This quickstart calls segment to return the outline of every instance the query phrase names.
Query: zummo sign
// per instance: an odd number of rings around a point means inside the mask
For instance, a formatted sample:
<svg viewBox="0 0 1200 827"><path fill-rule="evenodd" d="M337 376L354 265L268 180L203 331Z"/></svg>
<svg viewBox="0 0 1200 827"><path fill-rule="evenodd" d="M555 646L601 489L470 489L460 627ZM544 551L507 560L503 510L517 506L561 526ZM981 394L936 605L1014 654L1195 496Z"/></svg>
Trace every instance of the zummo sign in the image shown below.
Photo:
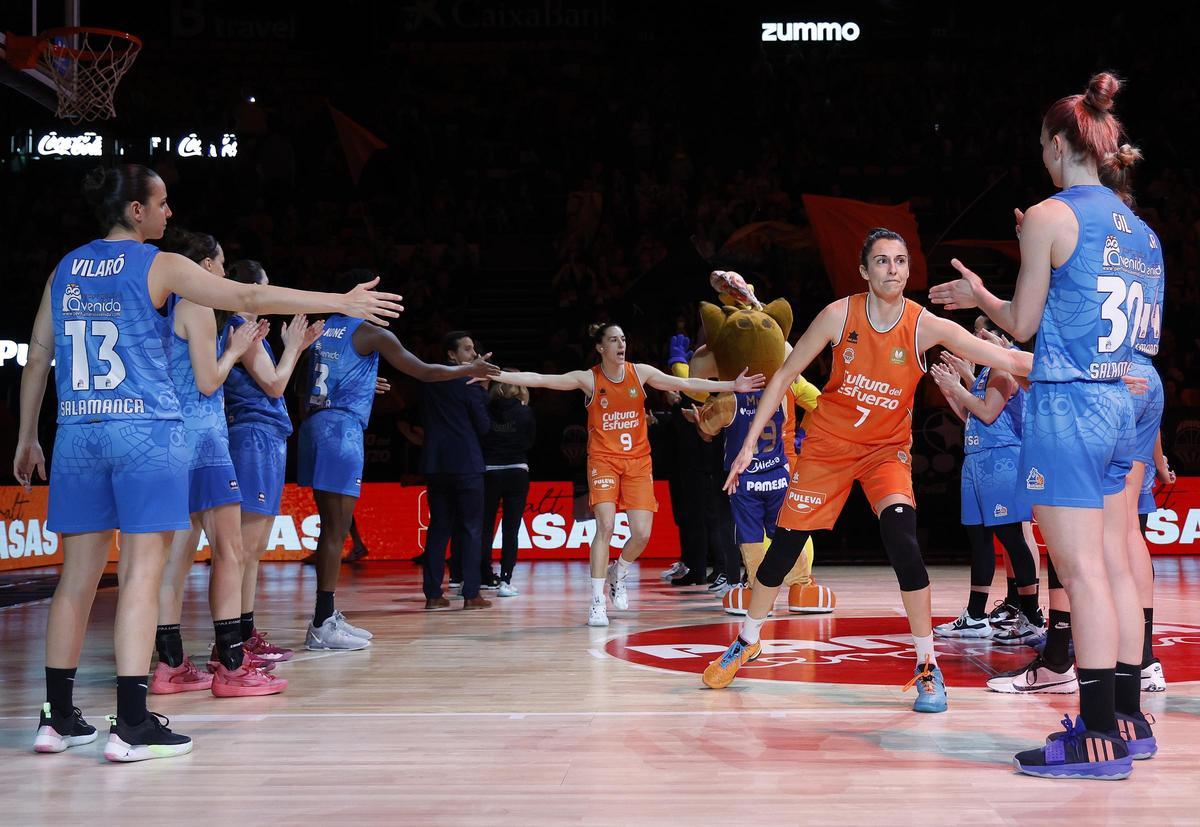
<svg viewBox="0 0 1200 827"><path fill-rule="evenodd" d="M861 33L860 27L855 22L762 22L761 42L813 42L854 41L858 39Z"/></svg>

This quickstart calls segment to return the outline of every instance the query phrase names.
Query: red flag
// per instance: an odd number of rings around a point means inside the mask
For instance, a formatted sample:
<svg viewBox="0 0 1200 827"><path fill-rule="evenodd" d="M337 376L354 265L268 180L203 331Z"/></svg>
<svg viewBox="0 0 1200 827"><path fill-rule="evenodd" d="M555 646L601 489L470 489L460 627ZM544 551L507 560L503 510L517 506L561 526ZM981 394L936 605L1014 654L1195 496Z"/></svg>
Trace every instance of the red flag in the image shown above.
<svg viewBox="0 0 1200 827"><path fill-rule="evenodd" d="M367 129L330 105L329 110L337 131L353 181L357 185L363 169L371 155L377 150L387 148L386 144Z"/></svg>
<svg viewBox="0 0 1200 827"><path fill-rule="evenodd" d="M818 247L836 296L841 297L865 291L866 285L859 272L859 257L862 243L871 228L883 227L901 234L908 246L910 259L910 276L906 287L908 291L923 290L927 287L927 269L916 222L907 202L894 206L877 205L848 199L804 194L802 198Z"/></svg>

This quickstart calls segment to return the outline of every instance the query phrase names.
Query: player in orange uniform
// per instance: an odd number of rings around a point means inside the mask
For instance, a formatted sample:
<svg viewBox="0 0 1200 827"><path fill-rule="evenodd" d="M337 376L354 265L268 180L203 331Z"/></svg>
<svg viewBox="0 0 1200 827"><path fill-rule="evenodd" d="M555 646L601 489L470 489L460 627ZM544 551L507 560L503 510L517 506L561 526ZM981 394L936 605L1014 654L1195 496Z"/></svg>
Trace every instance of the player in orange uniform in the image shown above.
<svg viewBox="0 0 1200 827"><path fill-rule="evenodd" d="M630 565L638 558L648 541L657 504L654 496L646 418L644 384L663 391L724 392L749 392L763 387L763 375L747 376L745 370L732 382L677 378L646 364L630 364L625 361L626 340L623 330L616 324L593 325L590 331L602 362L593 368L554 375L512 371L503 375L507 384L567 391L579 390L585 393L588 413L588 453L587 472L590 504L596 516L596 529L590 546L592 599L588 622L589 626L608 626L605 596L606 584L615 608L622 610L629 608L625 581ZM617 509L627 512L630 535L616 561L608 565Z"/></svg>
<svg viewBox="0 0 1200 827"><path fill-rule="evenodd" d="M947 708L944 683L933 647L929 580L916 539L916 517L911 475L911 413L917 386L925 370L924 352L940 344L975 362L1024 376L1031 367L1031 355L1003 349L975 338L956 324L933 315L902 295L909 273L908 249L902 237L888 229L874 229L868 235L860 255L860 272L870 291L837 300L822 310L767 386L741 451L732 465L725 489L732 490L740 473L748 466L761 432L789 386L826 345L833 347L833 369L818 406L802 421L805 434L773 542L757 572L747 619L738 638L705 670L704 683L714 689L729 685L741 665L761 654L759 634L785 574L792 568L812 531L832 529L854 482L858 480L879 520L883 545L895 570L916 646L918 663L913 684L918 688L916 711L939 712Z"/></svg>

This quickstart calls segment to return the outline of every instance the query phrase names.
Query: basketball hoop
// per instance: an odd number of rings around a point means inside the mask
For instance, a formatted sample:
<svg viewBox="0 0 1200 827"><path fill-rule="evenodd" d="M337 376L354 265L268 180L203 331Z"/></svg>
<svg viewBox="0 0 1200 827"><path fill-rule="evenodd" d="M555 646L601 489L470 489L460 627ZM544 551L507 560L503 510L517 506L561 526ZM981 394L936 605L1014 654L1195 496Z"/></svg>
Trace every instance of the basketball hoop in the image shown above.
<svg viewBox="0 0 1200 827"><path fill-rule="evenodd" d="M110 29L87 27L67 27L47 30L36 37L8 36L8 62L16 69L31 69L38 65L56 87L58 102L56 116L76 123L115 117L114 96L118 83L134 62L142 46L142 41L134 35Z"/></svg>

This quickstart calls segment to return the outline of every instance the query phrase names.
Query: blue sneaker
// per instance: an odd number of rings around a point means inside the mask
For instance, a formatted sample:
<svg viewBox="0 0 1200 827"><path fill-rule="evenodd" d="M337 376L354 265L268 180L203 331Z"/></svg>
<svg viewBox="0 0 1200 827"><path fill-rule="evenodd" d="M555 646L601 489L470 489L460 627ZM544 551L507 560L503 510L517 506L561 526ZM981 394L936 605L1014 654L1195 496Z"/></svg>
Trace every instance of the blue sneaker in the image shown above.
<svg viewBox="0 0 1200 827"><path fill-rule="evenodd" d="M1118 732L1125 741L1131 759L1138 760L1153 758L1157 751L1157 744L1150 725L1155 722L1152 716L1137 717L1116 713L1117 727Z"/></svg>
<svg viewBox="0 0 1200 827"><path fill-rule="evenodd" d="M1019 753L1014 758L1014 766L1019 772L1037 777L1054 778L1074 778L1104 780L1120 780L1128 777L1132 771L1132 760L1125 741L1119 737L1086 729L1081 716L1073 724L1069 715L1062 720L1065 732L1050 735L1044 747Z"/></svg>
<svg viewBox="0 0 1200 827"><path fill-rule="evenodd" d="M945 712L948 708L947 696L944 678L939 668L928 656L924 664L915 668L913 679L904 686L903 691L916 686L917 696L912 709L917 712L932 713Z"/></svg>

